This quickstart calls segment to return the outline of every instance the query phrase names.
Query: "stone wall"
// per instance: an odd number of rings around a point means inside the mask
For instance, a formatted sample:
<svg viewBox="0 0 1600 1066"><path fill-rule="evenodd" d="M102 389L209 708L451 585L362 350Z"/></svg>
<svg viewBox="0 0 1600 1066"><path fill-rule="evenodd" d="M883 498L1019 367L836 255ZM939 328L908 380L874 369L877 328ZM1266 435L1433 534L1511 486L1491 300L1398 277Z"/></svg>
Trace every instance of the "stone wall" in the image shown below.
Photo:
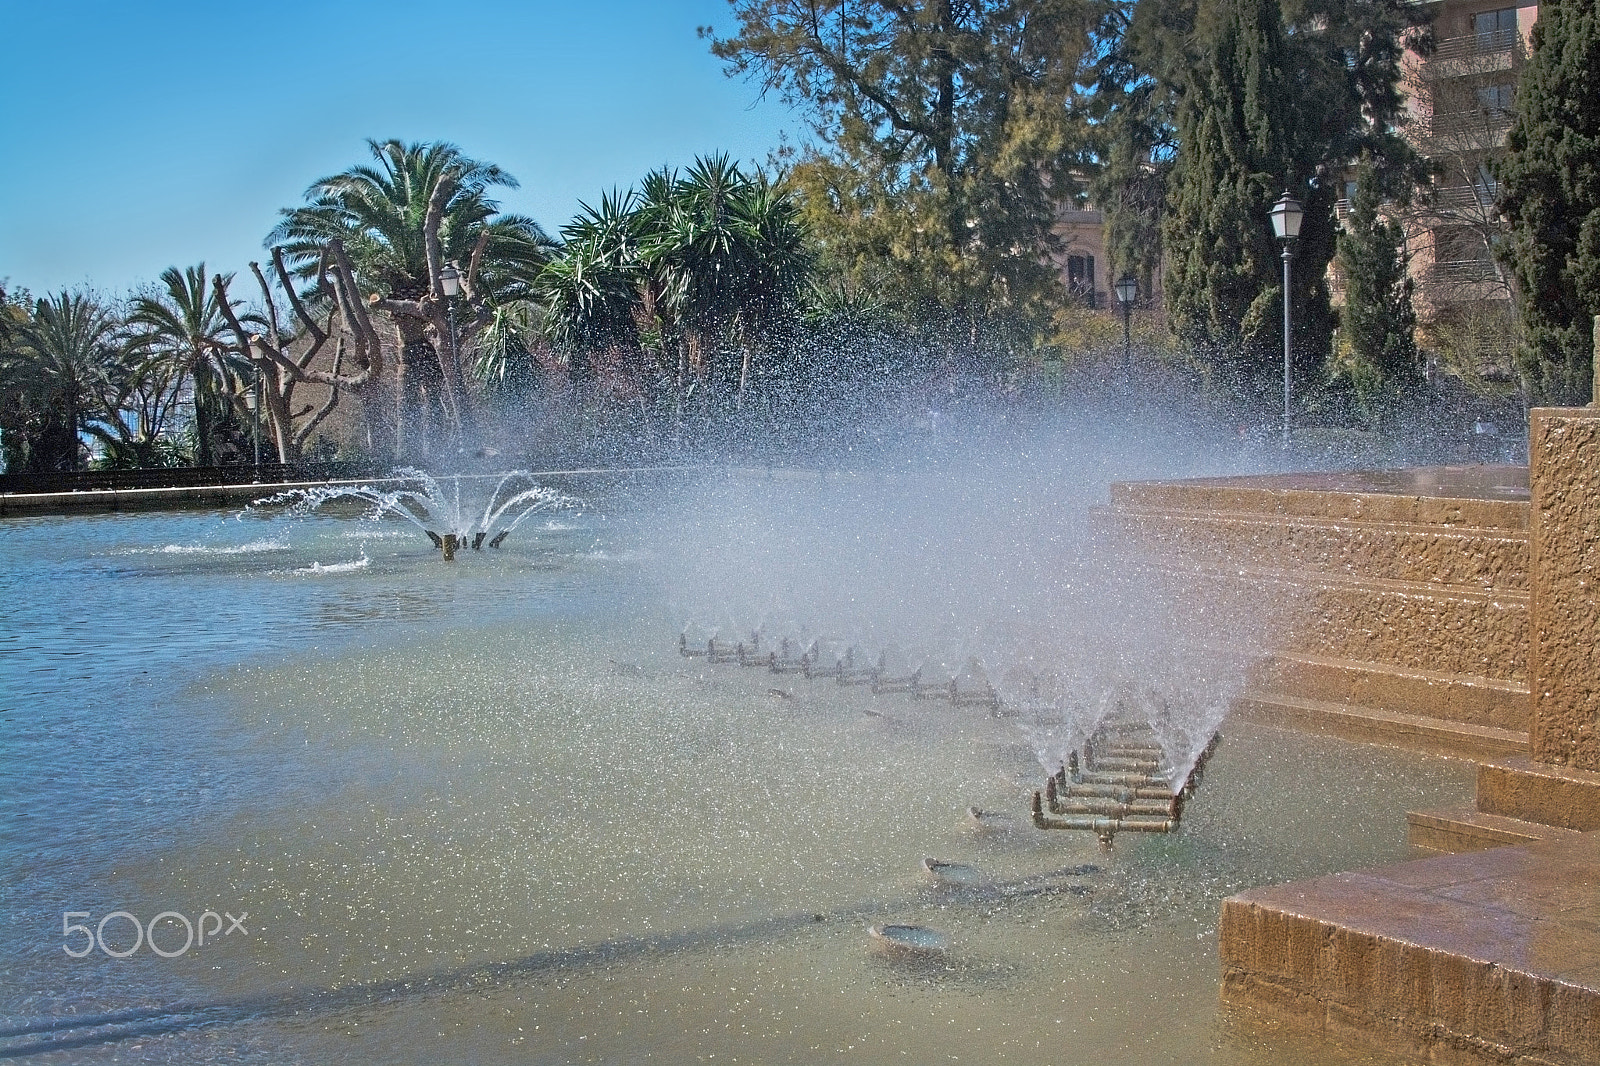
<svg viewBox="0 0 1600 1066"><path fill-rule="evenodd" d="M1536 762L1600 772L1600 581L1600 408L1580 409L1534 409L1530 421L1530 443L1532 502L1530 516L1532 591L1529 675L1533 678L1530 729L1531 755Z"/></svg>

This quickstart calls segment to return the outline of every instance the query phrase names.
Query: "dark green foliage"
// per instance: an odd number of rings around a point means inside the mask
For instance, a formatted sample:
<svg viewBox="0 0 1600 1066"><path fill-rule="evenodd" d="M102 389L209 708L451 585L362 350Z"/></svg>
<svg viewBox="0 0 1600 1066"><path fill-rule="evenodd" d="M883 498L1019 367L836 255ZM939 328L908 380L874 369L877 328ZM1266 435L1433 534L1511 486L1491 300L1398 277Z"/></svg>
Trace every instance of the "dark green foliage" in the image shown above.
<svg viewBox="0 0 1600 1066"><path fill-rule="evenodd" d="M1592 0L1545 0L1534 29L1531 54L1517 86L1515 120L1507 136L1506 153L1497 170L1502 186L1499 207L1510 223L1511 234L1499 252L1513 272L1523 331L1516 362L1532 403L1581 404L1592 399L1593 316L1600 313L1600 87L1600 11Z"/></svg>
<svg viewBox="0 0 1600 1066"><path fill-rule="evenodd" d="M596 382L603 390L634 399L670 380L680 394L696 383L720 394L742 397L759 358L795 311L811 271L811 252L792 197L760 173L748 175L725 155L698 158L683 174L663 169L646 176L639 192L603 195L598 208L588 207L561 231L565 246L538 277L534 290L544 307L544 335L565 359L570 379L578 383Z"/></svg>
<svg viewBox="0 0 1600 1066"><path fill-rule="evenodd" d="M1166 213L1161 229L1169 321L1180 340L1211 367L1216 383L1247 398L1274 394L1281 377L1281 262L1268 219L1269 207L1288 186L1306 210L1292 271L1297 381L1318 380L1334 322L1324 279L1334 252L1333 208L1347 162L1366 151L1394 188L1403 189L1424 174L1421 161L1392 130L1400 110L1401 42L1417 11L1397 0L1139 0L1118 46L1135 81L1109 67L1142 121L1106 124L1115 141L1106 152L1108 167L1129 171L1118 150L1135 159L1150 150L1146 182L1166 184ZM1114 250L1149 261L1157 253L1138 246L1150 197L1141 191L1130 204L1118 197L1108 203ZM1177 146L1170 170L1164 165L1163 146L1169 138Z"/></svg>
<svg viewBox="0 0 1600 1066"><path fill-rule="evenodd" d="M481 236L484 240L481 278L497 303L522 295L553 249L553 242L530 217L498 213L498 203L486 195L491 187L517 188L517 181L497 165L466 158L454 144L368 140L373 165L357 165L313 183L306 191L307 205L283 210L281 223L267 237L268 246L281 246L300 277L312 279L324 245L333 238L342 238L363 287L385 296L416 297L428 290L424 227L430 195L445 181L455 186L444 204L439 234L444 260L468 263Z"/></svg>
<svg viewBox="0 0 1600 1066"><path fill-rule="evenodd" d="M1294 155L1290 85L1276 0L1218 0L1198 71L1183 93L1177 115L1179 145L1162 232L1169 263L1165 280L1170 324L1181 343L1217 367L1226 387L1263 392L1279 333L1280 286L1273 284L1280 258L1267 211L1283 187L1303 188L1306 175ZM1315 270L1314 261L1306 261L1301 271Z"/></svg>
<svg viewBox="0 0 1600 1066"><path fill-rule="evenodd" d="M218 465L233 405L231 397L239 394L253 373L248 360L233 351L227 338L227 325L221 305L223 294L211 286L204 262L183 270L171 266L161 274L161 289L135 297L127 323L134 331L130 344L155 366L163 366L177 388L186 376L191 386L196 442L194 461L200 466ZM265 328L265 323L247 314L247 322Z"/></svg>
<svg viewBox="0 0 1600 1066"><path fill-rule="evenodd" d="M808 224L820 245L824 269L848 288L884 292L912 319L945 320L956 333L970 333L979 319L1010 316L1041 328L1065 294L1048 256L1058 205L1076 199L1088 138L1081 86L1087 83L1093 33L1107 3L1086 0L734 0L739 34L713 42L713 51L729 62L730 72L752 75L809 112L817 138L790 172Z"/></svg>
<svg viewBox="0 0 1600 1066"><path fill-rule="evenodd" d="M83 465L79 433L104 411L101 399L127 371L128 362L118 334L121 323L113 312L89 294L63 292L35 301L31 308L0 307L8 320L8 339L0 350L0 426L4 431L6 469L11 472L45 472L77 470Z"/></svg>
<svg viewBox="0 0 1600 1066"><path fill-rule="evenodd" d="M1338 240L1338 265L1346 280L1345 303L1341 316L1341 333L1347 353L1337 369L1352 385L1359 407L1370 423L1382 424L1408 392L1423 383L1415 339L1416 317L1411 298L1413 284L1408 274L1402 225L1379 214L1383 201L1380 176L1369 160L1361 161L1351 213Z"/></svg>

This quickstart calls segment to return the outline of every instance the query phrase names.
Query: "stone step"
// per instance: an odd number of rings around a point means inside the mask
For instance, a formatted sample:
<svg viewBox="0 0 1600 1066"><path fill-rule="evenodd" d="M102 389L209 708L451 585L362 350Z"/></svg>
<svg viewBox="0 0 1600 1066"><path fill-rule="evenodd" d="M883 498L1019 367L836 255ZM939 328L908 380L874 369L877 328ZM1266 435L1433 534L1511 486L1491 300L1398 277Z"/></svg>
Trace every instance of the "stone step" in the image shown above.
<svg viewBox="0 0 1600 1066"><path fill-rule="evenodd" d="M1110 493L1113 507L1119 510L1206 511L1283 517L1485 528L1526 531L1528 527L1528 468L1511 466L1478 466L1463 468L1440 467L1333 474L1308 474L1199 479L1112 484Z"/></svg>
<svg viewBox="0 0 1600 1066"><path fill-rule="evenodd" d="M1528 588L1528 531L1491 527L1430 525L1410 523L1337 520L1319 517L1289 516L1202 510L1119 507L1091 509L1091 525L1098 535L1177 563L1289 568L1299 572L1377 578L1437 586L1522 591Z"/></svg>
<svg viewBox="0 0 1600 1066"><path fill-rule="evenodd" d="M1424 858L1393 866L1250 890L1224 900L1219 935L1225 1004L1258 1010L1341 1041L1367 1041L1409 1061L1506 1066L1575 1066L1600 1062L1600 842L1600 834L1576 834L1562 839Z"/></svg>
<svg viewBox="0 0 1600 1066"><path fill-rule="evenodd" d="M1508 757L1497 758L1479 767L1477 777L1477 809L1482 812L1583 832L1600 830L1600 773L1532 762L1525 749Z"/></svg>
<svg viewBox="0 0 1600 1066"><path fill-rule="evenodd" d="M1410 672L1433 672L1523 683L1528 663L1528 593L1496 592L1268 569L1168 567L1162 573L1164 598L1182 631L1199 634L1239 633L1242 619L1276 651L1295 655L1380 664Z"/></svg>
<svg viewBox="0 0 1600 1066"><path fill-rule="evenodd" d="M1549 826L1520 819L1485 813L1469 807L1458 807L1407 812L1408 840L1412 845L1446 853L1458 853L1511 845L1523 845L1543 840L1572 839L1580 835L1577 831Z"/></svg>
<svg viewBox="0 0 1600 1066"><path fill-rule="evenodd" d="M1450 721L1383 710L1377 708L1248 691L1234 700L1230 713L1247 721L1374 744L1406 748L1420 752L1476 760L1515 759L1528 751L1528 732Z"/></svg>
<svg viewBox="0 0 1600 1066"><path fill-rule="evenodd" d="M1370 707L1417 716L1519 731L1528 729L1529 695L1526 684L1514 681L1403 668L1376 662L1284 653L1265 658L1251 670L1249 685L1255 691L1290 697Z"/></svg>

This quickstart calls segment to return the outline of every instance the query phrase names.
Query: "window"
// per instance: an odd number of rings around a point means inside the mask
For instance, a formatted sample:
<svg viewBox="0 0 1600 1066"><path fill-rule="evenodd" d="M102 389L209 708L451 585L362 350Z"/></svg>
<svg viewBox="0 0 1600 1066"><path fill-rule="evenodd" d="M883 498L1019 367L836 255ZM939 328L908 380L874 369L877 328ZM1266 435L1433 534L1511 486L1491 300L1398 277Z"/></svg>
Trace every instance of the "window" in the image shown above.
<svg viewBox="0 0 1600 1066"><path fill-rule="evenodd" d="M1517 30L1517 12L1515 7L1475 13L1471 17L1472 34L1479 52L1501 51L1512 47Z"/></svg>
<svg viewBox="0 0 1600 1066"><path fill-rule="evenodd" d="M1498 183L1486 163L1479 162L1476 178L1473 184L1478 204L1483 207L1492 207L1495 203L1499 193Z"/></svg>
<svg viewBox="0 0 1600 1066"><path fill-rule="evenodd" d="M1511 110L1514 93L1514 83L1504 83L1479 87L1476 91L1479 108L1492 114L1502 114Z"/></svg>
<svg viewBox="0 0 1600 1066"><path fill-rule="evenodd" d="M1490 250L1482 234L1470 226L1439 227L1434 233L1434 258L1436 263L1452 263L1485 262L1491 259Z"/></svg>
<svg viewBox="0 0 1600 1066"><path fill-rule="evenodd" d="M1073 296L1086 300L1091 308L1095 306L1095 282L1094 273L1095 261L1093 255L1070 255L1067 262L1067 278L1069 291Z"/></svg>

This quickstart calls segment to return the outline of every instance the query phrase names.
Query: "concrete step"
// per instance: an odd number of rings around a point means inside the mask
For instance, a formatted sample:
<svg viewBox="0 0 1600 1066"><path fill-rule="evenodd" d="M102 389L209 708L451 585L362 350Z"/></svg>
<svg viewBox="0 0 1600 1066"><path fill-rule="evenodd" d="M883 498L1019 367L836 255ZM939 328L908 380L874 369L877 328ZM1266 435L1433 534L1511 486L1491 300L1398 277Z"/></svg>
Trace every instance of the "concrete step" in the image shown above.
<svg viewBox="0 0 1600 1066"><path fill-rule="evenodd" d="M1368 1041L1407 1061L1490 1066L1576 1066L1600 1062L1600 864L1600 833L1457 854L1436 855L1392 866L1255 889L1224 900L1219 934L1224 1003L1249 1008L1342 1041Z"/></svg>
<svg viewBox="0 0 1600 1066"><path fill-rule="evenodd" d="M1168 566L1155 572L1174 620L1186 633L1207 634L1239 632L1242 619L1277 652L1327 659L1377 663L1413 673L1432 672L1524 684L1528 659L1528 593L1500 592L1270 569Z"/></svg>
<svg viewBox="0 0 1600 1066"><path fill-rule="evenodd" d="M1577 831L1549 826L1520 819L1485 813L1469 807L1459 807L1407 812L1408 840L1412 845L1446 853L1458 853L1511 845L1522 845L1544 840L1572 839L1581 836Z"/></svg>
<svg viewBox="0 0 1600 1066"><path fill-rule="evenodd" d="M1434 754L1482 761L1514 759L1527 753L1528 732L1450 721L1356 705L1298 698L1248 690L1234 701L1230 713L1247 721L1374 744L1398 747Z"/></svg>
<svg viewBox="0 0 1600 1066"><path fill-rule="evenodd" d="M1264 659L1251 670L1249 685L1255 691L1296 698L1379 708L1386 711L1517 731L1528 729L1529 691L1522 682L1404 668L1382 663L1300 654L1282 653Z"/></svg>
<svg viewBox="0 0 1600 1066"><path fill-rule="evenodd" d="M1600 773L1532 762L1525 749L1513 755L1492 760L1479 767L1477 777L1477 809L1482 812L1583 832L1600 830Z"/></svg>

